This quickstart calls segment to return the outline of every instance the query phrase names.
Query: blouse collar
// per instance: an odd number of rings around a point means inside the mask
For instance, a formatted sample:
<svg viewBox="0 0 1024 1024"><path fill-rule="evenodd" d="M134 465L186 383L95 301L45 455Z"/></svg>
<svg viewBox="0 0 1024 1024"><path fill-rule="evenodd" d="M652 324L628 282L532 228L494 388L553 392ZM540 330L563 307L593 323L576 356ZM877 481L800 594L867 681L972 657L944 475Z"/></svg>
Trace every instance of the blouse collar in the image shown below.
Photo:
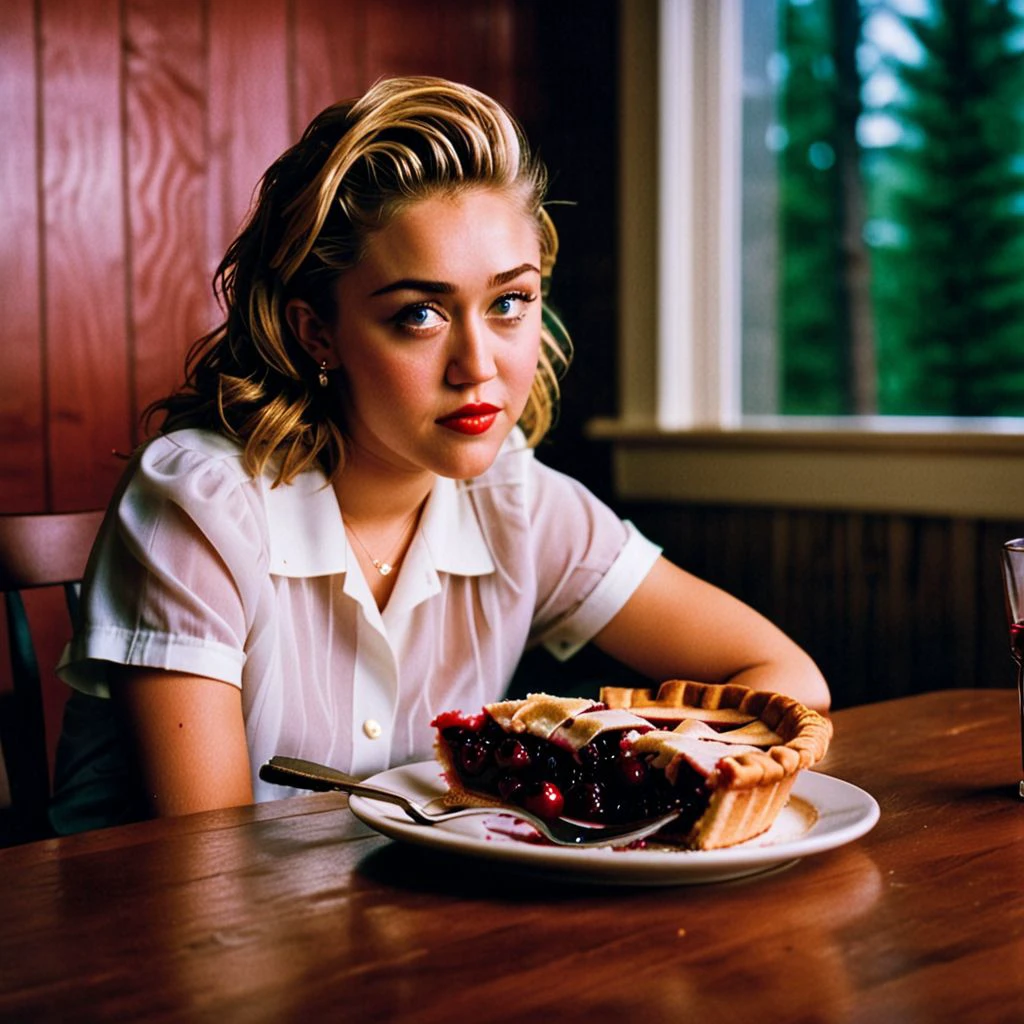
<svg viewBox="0 0 1024 1024"><path fill-rule="evenodd" d="M313 577L347 572L350 549L336 495L321 469L311 469L299 475L288 485L271 487L272 475L265 473L262 480L269 533L270 573L286 577ZM484 575L494 571L495 564L465 485L447 478L438 478L426 505L418 531L435 571L465 576Z"/></svg>

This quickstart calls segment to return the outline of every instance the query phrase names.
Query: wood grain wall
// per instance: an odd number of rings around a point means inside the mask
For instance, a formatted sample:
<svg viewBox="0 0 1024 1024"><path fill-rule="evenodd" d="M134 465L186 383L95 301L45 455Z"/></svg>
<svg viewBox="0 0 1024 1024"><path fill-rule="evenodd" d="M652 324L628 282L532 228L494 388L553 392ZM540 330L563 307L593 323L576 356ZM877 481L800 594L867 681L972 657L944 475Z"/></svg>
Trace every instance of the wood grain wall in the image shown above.
<svg viewBox="0 0 1024 1024"><path fill-rule="evenodd" d="M1001 543L1021 533L1021 523L838 512L640 505L627 510L636 525L659 540L673 560L747 601L779 625L812 654L830 682L837 708L935 689L1011 686L1014 678L1010 659L999 563Z"/></svg>
<svg viewBox="0 0 1024 1024"><path fill-rule="evenodd" d="M3 0L0 11L0 260L0 511L70 510L104 505L122 468L119 456L139 440L139 411L179 383L186 346L218 320L209 285L213 269L244 218L258 176L318 111L334 100L358 94L382 74L436 73L477 85L516 109L520 83L530 81L531 5L505 0L343 0Z"/></svg>

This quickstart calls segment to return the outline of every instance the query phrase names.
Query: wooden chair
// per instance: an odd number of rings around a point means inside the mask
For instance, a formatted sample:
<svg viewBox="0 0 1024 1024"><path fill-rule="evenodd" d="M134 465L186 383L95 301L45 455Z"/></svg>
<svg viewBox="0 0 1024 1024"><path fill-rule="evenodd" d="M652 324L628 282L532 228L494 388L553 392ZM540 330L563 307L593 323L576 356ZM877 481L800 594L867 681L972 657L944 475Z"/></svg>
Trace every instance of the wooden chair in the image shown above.
<svg viewBox="0 0 1024 1024"><path fill-rule="evenodd" d="M77 617L78 585L104 514L100 510L60 514L0 515L0 590L4 597L9 645L12 689L0 697L0 745L11 805L0 813L0 845L31 840L49 834L47 811L51 787L43 694L36 646L21 591L54 586L63 587L69 616Z"/></svg>

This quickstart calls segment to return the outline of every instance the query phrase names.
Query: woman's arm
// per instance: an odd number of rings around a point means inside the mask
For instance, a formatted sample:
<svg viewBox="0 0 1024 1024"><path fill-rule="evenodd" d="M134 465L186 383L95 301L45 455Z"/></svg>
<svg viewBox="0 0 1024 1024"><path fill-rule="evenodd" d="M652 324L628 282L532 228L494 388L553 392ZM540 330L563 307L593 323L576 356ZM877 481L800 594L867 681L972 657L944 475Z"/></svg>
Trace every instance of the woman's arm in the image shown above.
<svg viewBox="0 0 1024 1024"><path fill-rule="evenodd" d="M119 668L111 687L113 699L117 702L135 742L143 783L153 813L161 817L253 803L253 797L249 759L242 712L240 688L214 679L161 670Z"/></svg>
<svg viewBox="0 0 1024 1024"><path fill-rule="evenodd" d="M779 629L747 605L661 558L617 615L595 637L596 646L623 663L656 681L677 678L717 683L732 682L756 689L782 692L819 711L827 710L831 701L827 684L811 658Z"/></svg>

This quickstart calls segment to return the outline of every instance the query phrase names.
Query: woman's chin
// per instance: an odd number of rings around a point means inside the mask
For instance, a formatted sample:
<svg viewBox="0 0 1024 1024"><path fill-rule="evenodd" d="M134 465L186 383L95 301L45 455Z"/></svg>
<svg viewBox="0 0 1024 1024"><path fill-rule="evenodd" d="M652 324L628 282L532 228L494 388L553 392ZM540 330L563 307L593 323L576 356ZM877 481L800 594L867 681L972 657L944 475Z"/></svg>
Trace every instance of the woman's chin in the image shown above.
<svg viewBox="0 0 1024 1024"><path fill-rule="evenodd" d="M458 445L444 457L439 459L434 471L437 475L459 480L465 480L478 477L490 469L499 454L504 437L494 437L484 441L478 438L470 445Z"/></svg>

